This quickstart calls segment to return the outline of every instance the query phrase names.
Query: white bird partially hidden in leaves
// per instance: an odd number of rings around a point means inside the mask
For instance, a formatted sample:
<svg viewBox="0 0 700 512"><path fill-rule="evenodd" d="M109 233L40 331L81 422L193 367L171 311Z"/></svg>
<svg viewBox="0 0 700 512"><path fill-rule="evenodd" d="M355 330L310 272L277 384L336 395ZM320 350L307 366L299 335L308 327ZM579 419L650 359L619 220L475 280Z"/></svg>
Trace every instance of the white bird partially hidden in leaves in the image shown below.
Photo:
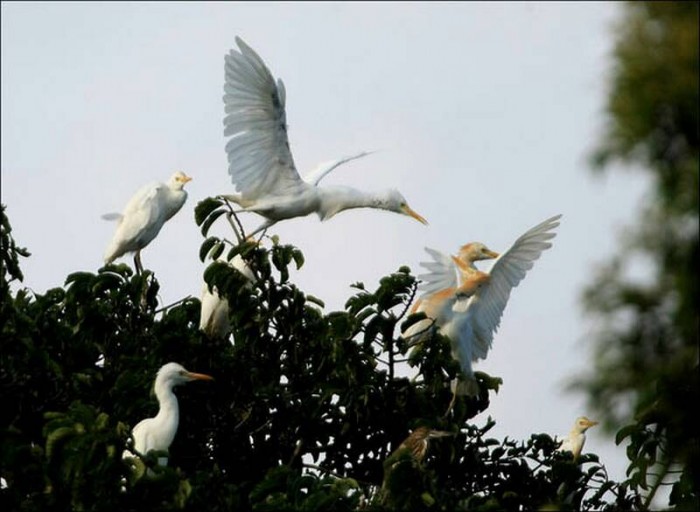
<svg viewBox="0 0 700 512"><path fill-rule="evenodd" d="M229 310L229 304L227 299L220 297L218 290L215 285L210 292L207 282L203 282L201 300L200 323L199 329L211 337L223 337L230 331ZM243 274L251 283L255 281L255 276L250 268L241 256L238 254L229 262L220 257L218 261L223 261ZM250 282L246 285L250 287Z"/></svg>
<svg viewBox="0 0 700 512"><path fill-rule="evenodd" d="M142 187L128 202L122 214L113 213L102 215L104 220L118 220L118 225L105 253L104 258L105 265L111 263L116 259L129 252L135 252L134 261L137 273L141 273L143 269L139 252L145 247L157 236L164 224L181 209L187 198L187 193L183 190L184 185L192 179L183 172L179 171L173 174L167 184L155 182Z"/></svg>
<svg viewBox="0 0 700 512"><path fill-rule="evenodd" d="M486 358L512 290L518 285L543 251L551 247L550 241L556 235L551 231L558 226L561 215L557 215L533 227L517 239L512 246L495 260L488 274L477 273L460 285L458 279L458 268L452 259L433 250L428 250L438 264L427 267L432 271L420 277L426 281L421 287L426 293L426 297L437 296L437 312L433 318L436 328L451 341L453 357L460 363L462 375L459 383L452 383L455 395L475 396L479 390L472 368L472 363ZM405 339L417 333L413 325L404 334ZM448 293L439 293L447 289Z"/></svg>
<svg viewBox="0 0 700 512"><path fill-rule="evenodd" d="M223 98L225 104L224 135L230 138L225 146L229 164L228 170L237 193L220 196L239 205L242 209L237 211L255 212L266 218L265 222L248 235L253 236L281 220L317 213L322 222L344 210L365 207L387 210L409 216L426 225L426 220L409 207L404 197L396 189L375 193L369 193L348 187L317 187L322 178L341 164L368 154L362 153L327 163L305 178L301 178L294 164L288 140L285 106L285 89L282 80L276 82L262 59L241 38L235 37L239 50L233 49L225 57L225 94Z"/></svg>
<svg viewBox="0 0 700 512"><path fill-rule="evenodd" d="M573 460L575 461L579 458L586 440L586 436L585 434L588 429L598 424L598 422L583 416L577 418L569 433L562 441L557 450L563 452L567 451L573 453Z"/></svg>
<svg viewBox="0 0 700 512"><path fill-rule="evenodd" d="M167 452L177 432L179 421L179 407L177 398L173 391L175 386L196 380L214 380L211 376L205 374L189 372L179 364L171 362L162 366L159 370L156 377L154 387L159 406L159 411L155 417L142 420L132 429L133 442L133 450L144 456L151 450ZM158 461L161 466L167 465L167 457L159 457ZM131 457L129 450L125 450L123 457Z"/></svg>

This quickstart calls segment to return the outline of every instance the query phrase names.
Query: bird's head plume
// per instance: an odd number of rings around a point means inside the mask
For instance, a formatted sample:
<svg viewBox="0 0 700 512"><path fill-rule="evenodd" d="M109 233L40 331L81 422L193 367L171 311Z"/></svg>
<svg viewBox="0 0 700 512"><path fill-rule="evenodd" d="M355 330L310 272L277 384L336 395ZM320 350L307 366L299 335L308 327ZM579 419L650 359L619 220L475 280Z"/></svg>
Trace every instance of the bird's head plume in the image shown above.
<svg viewBox="0 0 700 512"><path fill-rule="evenodd" d="M193 179L181 171L176 171L171 177L168 184L171 189L176 190L182 190L185 184Z"/></svg>
<svg viewBox="0 0 700 512"><path fill-rule="evenodd" d="M458 253L458 259L463 262L468 264L474 261L498 258L499 254L491 250L484 244L480 242L472 242L462 246Z"/></svg>

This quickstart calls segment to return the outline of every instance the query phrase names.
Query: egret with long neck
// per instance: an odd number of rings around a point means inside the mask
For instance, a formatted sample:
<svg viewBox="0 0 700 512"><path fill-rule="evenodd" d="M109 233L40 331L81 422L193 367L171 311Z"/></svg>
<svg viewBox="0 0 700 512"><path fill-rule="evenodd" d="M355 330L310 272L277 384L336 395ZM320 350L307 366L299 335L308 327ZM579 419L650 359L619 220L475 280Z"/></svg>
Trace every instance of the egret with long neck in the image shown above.
<svg viewBox="0 0 700 512"><path fill-rule="evenodd" d="M214 380L211 376L205 374L189 372L179 364L172 362L161 367L156 376L154 387L159 406L157 416L142 420L133 428L132 433L134 442L133 447L136 452L142 455L147 454L151 450L167 452L177 432L179 421L179 407L177 398L173 391L175 386L196 380ZM159 457L159 465L167 465L167 457Z"/></svg>

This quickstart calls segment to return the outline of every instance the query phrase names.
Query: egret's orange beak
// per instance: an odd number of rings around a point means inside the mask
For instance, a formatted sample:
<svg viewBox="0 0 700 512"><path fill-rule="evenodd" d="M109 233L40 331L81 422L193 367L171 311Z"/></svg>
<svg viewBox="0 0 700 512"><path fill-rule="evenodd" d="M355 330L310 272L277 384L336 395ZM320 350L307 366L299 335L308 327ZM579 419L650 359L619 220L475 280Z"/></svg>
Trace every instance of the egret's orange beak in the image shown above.
<svg viewBox="0 0 700 512"><path fill-rule="evenodd" d="M408 205L404 205L401 209L402 209L403 213L407 215L412 217L423 224L426 225L428 224L427 220L409 207Z"/></svg>
<svg viewBox="0 0 700 512"><path fill-rule="evenodd" d="M186 183L192 180L193 178L189 176L185 175L181 178L182 183Z"/></svg>
<svg viewBox="0 0 700 512"><path fill-rule="evenodd" d="M495 258L499 257L499 253L496 252L489 249L487 249L483 252L490 258Z"/></svg>
<svg viewBox="0 0 700 512"><path fill-rule="evenodd" d="M187 377L192 380L205 380L210 381L214 380L214 378L208 375L199 373L187 372Z"/></svg>

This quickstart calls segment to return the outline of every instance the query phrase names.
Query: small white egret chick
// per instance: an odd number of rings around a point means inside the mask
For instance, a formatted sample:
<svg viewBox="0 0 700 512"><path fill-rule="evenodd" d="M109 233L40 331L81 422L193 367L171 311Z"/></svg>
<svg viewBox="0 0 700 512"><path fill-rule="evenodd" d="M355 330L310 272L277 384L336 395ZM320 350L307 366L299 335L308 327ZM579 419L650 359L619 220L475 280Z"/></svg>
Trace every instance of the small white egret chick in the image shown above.
<svg viewBox="0 0 700 512"><path fill-rule="evenodd" d="M584 416L578 417L569 433L562 441L557 451L567 451L572 453L574 461L577 460L581 453L586 440L585 432L590 428L598 424L600 422L591 420Z"/></svg>
<svg viewBox="0 0 700 512"><path fill-rule="evenodd" d="M228 156L229 172L237 193L221 196L241 206L242 210L256 212L268 220L248 235L252 236L281 220L317 213L322 222L344 210L364 207L387 210L412 217L422 223L427 224L426 220L409 207L404 197L395 189L377 193L368 193L348 187L317 187L318 182L333 169L346 162L367 154L363 153L330 162L304 179L299 175L293 160L288 139L285 107L286 95L282 80L275 81L266 65L253 49L236 36L238 50L232 49L225 57L225 102L224 135L230 137L225 149Z"/></svg>
<svg viewBox="0 0 700 512"><path fill-rule="evenodd" d="M200 330L210 337L222 337L226 335L230 329L229 314L229 305L228 300L219 296L217 288L213 286L211 293L207 284L205 281L202 286L200 319ZM221 256L218 260L228 264L243 274L251 283L255 281L255 276L250 268L238 253L229 263ZM245 285L250 288L250 282Z"/></svg>
<svg viewBox="0 0 700 512"><path fill-rule="evenodd" d="M163 225L181 209L187 198L187 193L183 190L184 185L193 179L179 171L172 175L167 184L155 182L141 188L128 202L122 214L107 214L102 217L107 220L118 220L118 225L106 251L104 257L105 265L111 263L116 259L129 252L135 252L134 261L137 273L141 273L143 269L139 252L145 247L157 236Z"/></svg>
<svg viewBox="0 0 700 512"><path fill-rule="evenodd" d="M175 386L196 380L214 380L211 376L199 373L189 372L179 364L170 362L160 368L156 377L154 387L156 396L159 403L159 411L155 417L142 420L133 428L132 433L134 441L133 449L140 454L145 455L151 450L162 451L168 451L177 431L179 420L179 409L177 397L172 390ZM163 466L167 465L167 457L159 457L159 465ZM124 456L132 456L126 450Z"/></svg>

